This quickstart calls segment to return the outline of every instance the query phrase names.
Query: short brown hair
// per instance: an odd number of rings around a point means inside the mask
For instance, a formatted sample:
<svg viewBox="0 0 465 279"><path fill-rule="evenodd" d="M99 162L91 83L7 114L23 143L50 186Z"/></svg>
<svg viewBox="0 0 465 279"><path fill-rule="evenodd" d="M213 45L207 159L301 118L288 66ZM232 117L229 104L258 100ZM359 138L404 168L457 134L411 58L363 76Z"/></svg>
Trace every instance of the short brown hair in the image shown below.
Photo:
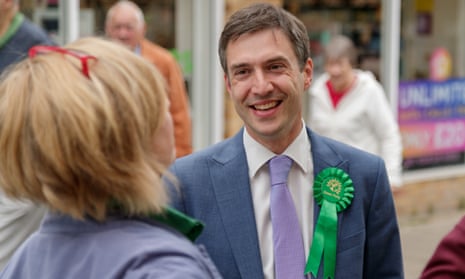
<svg viewBox="0 0 465 279"><path fill-rule="evenodd" d="M227 66L226 49L229 43L237 39L242 35L269 29L279 29L285 34L291 43L298 61L300 69L302 70L310 57L309 40L308 34L306 28L302 22L293 15L280 7L265 3L260 3L249 6L234 13L227 22L224 28L219 41L219 47L218 51L221 65L225 73L227 73Z"/></svg>

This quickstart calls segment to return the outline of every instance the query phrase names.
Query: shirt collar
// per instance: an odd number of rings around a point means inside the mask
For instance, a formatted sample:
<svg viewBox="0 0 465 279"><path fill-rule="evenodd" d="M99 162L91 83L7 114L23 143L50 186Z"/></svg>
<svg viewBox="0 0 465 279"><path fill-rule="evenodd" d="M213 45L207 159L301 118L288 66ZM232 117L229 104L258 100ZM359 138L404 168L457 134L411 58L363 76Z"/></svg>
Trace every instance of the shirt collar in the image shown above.
<svg viewBox="0 0 465 279"><path fill-rule="evenodd" d="M277 155L273 153L250 136L250 135L245 128L243 134L243 139L249 170L249 177L251 178L255 176L260 168L265 164L273 157ZM304 173L308 172L310 168L310 142L307 133L304 121L302 120L303 123L302 128L299 134L283 153L289 157L301 168Z"/></svg>

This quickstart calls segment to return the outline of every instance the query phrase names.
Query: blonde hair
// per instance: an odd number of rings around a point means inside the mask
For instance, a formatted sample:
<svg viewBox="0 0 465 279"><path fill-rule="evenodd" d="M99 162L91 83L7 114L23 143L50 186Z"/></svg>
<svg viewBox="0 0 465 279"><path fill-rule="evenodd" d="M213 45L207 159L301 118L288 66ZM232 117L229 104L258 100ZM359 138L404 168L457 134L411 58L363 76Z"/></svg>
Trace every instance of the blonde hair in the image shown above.
<svg viewBox="0 0 465 279"><path fill-rule="evenodd" d="M79 219L90 216L98 220L104 220L108 214L108 204L116 201L130 215L160 212L167 202L167 194L161 181L166 169L156 158L154 152L154 136L164 120L168 107L164 81L159 72L149 63L118 44L98 38L84 38L70 44L64 48L95 56L96 60L89 60L89 79L82 72L82 66L79 58L54 52L40 54L24 60L11 69L0 81L0 185L7 195L45 203L52 209Z"/></svg>

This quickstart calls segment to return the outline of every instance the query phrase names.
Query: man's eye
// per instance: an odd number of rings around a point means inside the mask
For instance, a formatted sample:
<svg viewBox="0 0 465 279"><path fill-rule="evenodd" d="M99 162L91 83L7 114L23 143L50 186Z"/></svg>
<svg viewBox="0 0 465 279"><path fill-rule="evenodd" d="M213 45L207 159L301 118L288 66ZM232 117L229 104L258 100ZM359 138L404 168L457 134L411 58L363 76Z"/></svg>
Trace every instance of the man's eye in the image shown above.
<svg viewBox="0 0 465 279"><path fill-rule="evenodd" d="M249 71L245 69L239 69L235 71L234 74L235 76L239 76L246 75Z"/></svg>
<svg viewBox="0 0 465 279"><path fill-rule="evenodd" d="M270 65L269 69L272 70L280 70L284 68L284 65L282 64L274 64Z"/></svg>

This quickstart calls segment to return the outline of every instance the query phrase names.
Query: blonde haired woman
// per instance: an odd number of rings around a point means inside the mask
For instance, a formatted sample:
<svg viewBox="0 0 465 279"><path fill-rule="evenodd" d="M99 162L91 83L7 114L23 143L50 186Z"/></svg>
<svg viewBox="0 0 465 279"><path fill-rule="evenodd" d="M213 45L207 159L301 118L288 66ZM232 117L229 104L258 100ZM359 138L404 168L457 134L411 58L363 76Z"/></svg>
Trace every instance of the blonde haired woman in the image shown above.
<svg viewBox="0 0 465 279"><path fill-rule="evenodd" d="M167 196L162 180L168 166L174 158L173 128L163 79L155 68L122 46L97 38L85 38L70 44L64 48L40 46L31 49L29 57L15 66L1 79L0 87L0 184L6 194L12 197L44 203L50 209L39 230L20 247L2 272L0 278L219 278L217 271L206 254L166 223L182 223L184 219L173 220L166 210Z"/></svg>

